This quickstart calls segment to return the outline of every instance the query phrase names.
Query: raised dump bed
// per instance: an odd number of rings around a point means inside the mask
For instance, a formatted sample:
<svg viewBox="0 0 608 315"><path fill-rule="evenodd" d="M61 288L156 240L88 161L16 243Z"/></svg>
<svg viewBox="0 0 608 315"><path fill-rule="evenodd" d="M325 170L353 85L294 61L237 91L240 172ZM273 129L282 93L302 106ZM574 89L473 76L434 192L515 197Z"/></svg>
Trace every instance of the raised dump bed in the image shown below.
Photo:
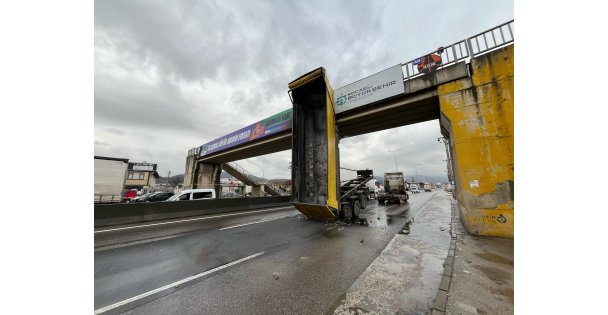
<svg viewBox="0 0 608 315"><path fill-rule="evenodd" d="M318 68L289 83L289 91L293 106L292 145L292 202L297 209L308 217L335 220L339 213L338 194L339 187L338 162L338 139L335 124L335 115L333 103L333 91L328 82L324 68Z"/></svg>

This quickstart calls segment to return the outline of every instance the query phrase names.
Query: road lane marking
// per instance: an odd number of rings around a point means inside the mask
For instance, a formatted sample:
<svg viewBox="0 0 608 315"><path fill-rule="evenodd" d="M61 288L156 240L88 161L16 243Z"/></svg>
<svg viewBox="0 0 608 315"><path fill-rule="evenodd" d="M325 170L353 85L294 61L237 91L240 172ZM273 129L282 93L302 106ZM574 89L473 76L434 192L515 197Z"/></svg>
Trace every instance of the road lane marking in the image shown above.
<svg viewBox="0 0 608 315"><path fill-rule="evenodd" d="M291 206L288 207L272 208L273 209L255 211L241 212L230 214L218 215L214 216L197 218L189 219L158 223L142 225L127 227L111 229L96 231L93 233L101 233L122 230L131 229L145 227L163 225L175 223L186 222L192 221L209 219L230 216L239 215L253 213L257 213L285 209L291 208L296 209Z"/></svg>
<svg viewBox="0 0 608 315"><path fill-rule="evenodd" d="M222 228L218 230L225 230L238 227L245 226L253 224L266 222L280 219L282 218L273 218L275 219L270 219L259 221L242 224L228 227Z"/></svg>
<svg viewBox="0 0 608 315"><path fill-rule="evenodd" d="M144 293L128 299L119 302L102 308L94 311L94 314L101 314L108 311L127 304L154 294L168 289L173 287L177 287L182 284L201 277L237 264L264 254L264 252L260 252L255 254L212 269L184 279L164 286Z"/></svg>

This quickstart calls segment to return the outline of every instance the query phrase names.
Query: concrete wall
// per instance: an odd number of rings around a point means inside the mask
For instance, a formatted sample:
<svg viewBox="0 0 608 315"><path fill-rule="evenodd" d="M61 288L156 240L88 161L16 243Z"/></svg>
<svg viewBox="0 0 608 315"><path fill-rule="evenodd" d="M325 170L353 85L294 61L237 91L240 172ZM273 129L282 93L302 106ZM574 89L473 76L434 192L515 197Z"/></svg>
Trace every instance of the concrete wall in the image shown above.
<svg viewBox="0 0 608 315"><path fill-rule="evenodd" d="M96 204L94 207L94 223L95 227L122 224L144 222L158 220L181 218L186 217L240 211L244 211L261 208L277 206L286 206L290 205L290 196L274 196L272 197L246 198L214 199L185 201L169 202L129 203L101 205Z"/></svg>
<svg viewBox="0 0 608 315"><path fill-rule="evenodd" d="M474 58L471 62L471 77L444 84L438 87L441 114L449 121L448 128L442 122L442 128L449 129L450 146L456 184L456 196L460 210L461 220L471 234L497 236L513 238L514 234L514 60L514 45Z"/></svg>

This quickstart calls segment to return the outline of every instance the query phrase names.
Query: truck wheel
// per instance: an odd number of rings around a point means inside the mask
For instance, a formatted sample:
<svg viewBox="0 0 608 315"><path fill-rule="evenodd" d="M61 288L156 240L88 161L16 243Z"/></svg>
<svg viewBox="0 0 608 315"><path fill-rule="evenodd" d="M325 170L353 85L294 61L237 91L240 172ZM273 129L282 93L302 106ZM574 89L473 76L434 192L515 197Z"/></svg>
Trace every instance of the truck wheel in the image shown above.
<svg viewBox="0 0 608 315"><path fill-rule="evenodd" d="M354 221L357 217L359 217L360 212L361 208L361 204L360 204L359 200L355 200L353 203L352 215L351 219Z"/></svg>
<svg viewBox="0 0 608 315"><path fill-rule="evenodd" d="M360 201L360 205L361 209L365 209L367 204L367 199L365 195L361 195Z"/></svg>
<svg viewBox="0 0 608 315"><path fill-rule="evenodd" d="M346 204L342 206L342 213L343 219L347 222L348 222L352 221L353 216L351 204Z"/></svg>

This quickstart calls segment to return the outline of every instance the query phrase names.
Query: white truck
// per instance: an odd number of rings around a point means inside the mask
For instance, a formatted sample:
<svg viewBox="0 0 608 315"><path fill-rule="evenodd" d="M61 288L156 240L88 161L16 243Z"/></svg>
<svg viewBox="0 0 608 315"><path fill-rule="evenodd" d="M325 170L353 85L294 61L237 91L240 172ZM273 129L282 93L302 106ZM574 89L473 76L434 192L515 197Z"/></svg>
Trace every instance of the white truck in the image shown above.
<svg viewBox="0 0 608 315"><path fill-rule="evenodd" d="M426 192L430 192L432 189L431 184L429 183L424 183L424 191Z"/></svg>
<svg viewBox="0 0 608 315"><path fill-rule="evenodd" d="M376 179L371 179L367 184L368 189L369 187L369 196L367 196L371 199L376 199L379 191L377 184L376 185L377 181Z"/></svg>
<svg viewBox="0 0 608 315"><path fill-rule="evenodd" d="M123 199L123 194L127 177L128 159L98 156L94 156L94 203L121 202Z"/></svg>
<svg viewBox="0 0 608 315"><path fill-rule="evenodd" d="M398 204L401 203L401 200L407 202L409 196L406 191L405 185L405 181L404 177L403 172L388 172L384 174L384 191L380 191L377 197L378 203L382 204L386 202Z"/></svg>

